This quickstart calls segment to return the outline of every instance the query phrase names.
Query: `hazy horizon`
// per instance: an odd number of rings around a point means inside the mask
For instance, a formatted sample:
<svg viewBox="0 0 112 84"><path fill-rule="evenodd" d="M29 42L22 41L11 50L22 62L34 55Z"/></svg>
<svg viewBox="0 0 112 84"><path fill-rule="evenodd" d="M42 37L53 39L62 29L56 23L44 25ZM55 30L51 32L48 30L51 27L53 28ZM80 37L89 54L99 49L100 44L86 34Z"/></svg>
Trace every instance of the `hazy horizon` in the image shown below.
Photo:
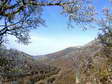
<svg viewBox="0 0 112 84"><path fill-rule="evenodd" d="M6 47L9 49L14 49L18 50L22 52L24 52L30 55L34 56L45 55L50 54L63 50L67 48L74 47L78 47L76 48L81 47L87 44L92 41L94 40L92 40L82 45L74 45L76 46L72 45L74 46L69 46L57 49L58 50L52 50L48 52L43 53L37 53L39 52L38 50L36 55L36 51L35 53L31 53L30 51L24 50L29 47L27 45L19 44L15 44L18 46L14 47L10 46L6 44ZM27 48L25 48L25 47L26 47ZM46 50L47 50L47 49L46 48Z"/></svg>
<svg viewBox="0 0 112 84"><path fill-rule="evenodd" d="M53 37L55 38L51 37L48 37L36 35L34 33L30 34L32 35L31 38L31 43L27 44L29 45L24 45L20 43L18 43L14 40L16 40L13 36L13 40L12 37L9 37L9 39L11 39L7 44L6 42L6 46L9 48L11 48L19 50L34 56L37 55L43 55L53 53L64 49L69 47L73 47L82 46L90 42L96 38L97 34L98 33L94 34L91 33L94 33L92 30L95 30L96 29L92 29L90 30L92 31L89 30L85 31L81 31L81 32L85 33L81 35L77 34L72 35L71 33L70 33L67 35L62 36L58 37ZM69 31L66 32L71 32L77 31L76 29L72 29L72 31L67 30ZM66 31L66 28L65 29ZM89 34L90 33L92 34Z"/></svg>

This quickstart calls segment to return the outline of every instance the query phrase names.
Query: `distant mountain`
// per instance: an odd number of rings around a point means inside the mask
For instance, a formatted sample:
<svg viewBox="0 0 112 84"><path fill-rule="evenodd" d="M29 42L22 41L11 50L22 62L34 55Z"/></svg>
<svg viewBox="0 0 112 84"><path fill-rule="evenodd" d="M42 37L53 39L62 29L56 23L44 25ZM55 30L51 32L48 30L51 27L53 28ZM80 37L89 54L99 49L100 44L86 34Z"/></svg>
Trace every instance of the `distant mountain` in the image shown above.
<svg viewBox="0 0 112 84"><path fill-rule="evenodd" d="M74 67L74 62L78 60L79 56L80 58L83 57L81 58L86 57L84 58L88 57L86 58L93 56L98 52L99 52L102 47L102 46L99 42L98 40L93 40L95 41L92 41L89 43L83 46L79 47L70 47L60 51L54 53L48 54L44 56L46 58L42 58L45 60L41 60L49 64L53 64L51 65L61 68L61 72L59 77L57 78L60 79L56 81L55 84L74 84L75 80L75 76L73 75L75 75L74 71L75 65Z"/></svg>
<svg viewBox="0 0 112 84"><path fill-rule="evenodd" d="M0 55L4 60L4 58L9 61L8 65L5 67L3 67L4 70L0 71L3 77L4 76L10 77L8 78L11 80L15 80L13 77L18 79L20 77L28 76L30 77L23 80L27 80L31 82L32 82L32 81L37 83L38 84L46 84L46 81L49 84L74 84L76 80L74 71L77 67L73 64L78 63L80 65L79 59L85 58L88 62L89 57L94 57L96 53L100 52L101 48L102 50L102 45L100 44L98 40L94 40L83 46L77 47L70 47L60 51L53 53L45 55L35 56L31 56L23 52L19 52L21 51L11 49L11 50L4 49L0 50ZM11 68L6 67L8 66L11 66ZM0 62L0 66L4 66L1 64ZM25 83L23 84L27 84L29 83ZM19 83L22 84L24 83ZM1 70L3 68L0 69ZM32 84L34 83L30 83ZM7 62L6 63L7 65ZM3 71L5 72L2 72ZM13 79L10 79L11 78Z"/></svg>

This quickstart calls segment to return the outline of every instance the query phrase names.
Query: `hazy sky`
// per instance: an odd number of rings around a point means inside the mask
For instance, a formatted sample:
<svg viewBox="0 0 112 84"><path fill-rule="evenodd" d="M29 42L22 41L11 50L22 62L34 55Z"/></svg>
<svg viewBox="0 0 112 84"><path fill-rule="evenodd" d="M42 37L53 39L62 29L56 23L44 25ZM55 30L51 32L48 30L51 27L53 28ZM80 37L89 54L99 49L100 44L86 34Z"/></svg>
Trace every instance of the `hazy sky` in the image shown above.
<svg viewBox="0 0 112 84"><path fill-rule="evenodd" d="M43 17L46 21L47 27L40 26L37 30L33 30L31 33L31 43L28 45L17 44L14 40L14 38L10 37L9 37L10 39L9 44L6 45L10 48L15 48L19 50L23 51L32 55L39 55L46 54L58 51L68 47L77 46L83 45L89 42L94 39L97 35L98 31L97 32L97 28L93 28L93 27L86 31L82 31L80 27L74 24L74 28L72 29L67 29L67 23L68 21L66 17L62 15L60 15L61 11L59 7L46 7L45 9L44 7ZM105 7L107 4L106 0L95 0L94 4L96 5L98 10L101 8Z"/></svg>

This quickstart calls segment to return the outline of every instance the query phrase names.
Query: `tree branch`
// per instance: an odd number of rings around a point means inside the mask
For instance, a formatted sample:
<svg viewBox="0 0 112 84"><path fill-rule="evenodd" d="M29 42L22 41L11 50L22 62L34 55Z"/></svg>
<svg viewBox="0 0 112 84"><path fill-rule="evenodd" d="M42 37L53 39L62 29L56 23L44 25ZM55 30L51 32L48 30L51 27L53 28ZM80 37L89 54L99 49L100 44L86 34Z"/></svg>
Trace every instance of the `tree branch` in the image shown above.
<svg viewBox="0 0 112 84"><path fill-rule="evenodd" d="M72 4L77 2L66 2L60 3L62 2L54 3L39 3L31 2L28 4L32 5L43 6L62 6L68 4Z"/></svg>
<svg viewBox="0 0 112 84"><path fill-rule="evenodd" d="M18 8L16 8L18 9L10 13L6 13L3 11L7 11L6 10L15 8L17 5L18 4L12 5L14 6L9 6L8 8L8 6L3 9L5 10L1 11L0 10L0 15L2 15L8 17L12 15L14 15L18 13L22 10L26 8L26 6L30 5L39 6L62 6L62 7L67 4L72 4L77 2L67 2L59 3L61 2L55 3L40 3L32 2L28 2L30 3L25 3L25 6L24 4L22 5Z"/></svg>

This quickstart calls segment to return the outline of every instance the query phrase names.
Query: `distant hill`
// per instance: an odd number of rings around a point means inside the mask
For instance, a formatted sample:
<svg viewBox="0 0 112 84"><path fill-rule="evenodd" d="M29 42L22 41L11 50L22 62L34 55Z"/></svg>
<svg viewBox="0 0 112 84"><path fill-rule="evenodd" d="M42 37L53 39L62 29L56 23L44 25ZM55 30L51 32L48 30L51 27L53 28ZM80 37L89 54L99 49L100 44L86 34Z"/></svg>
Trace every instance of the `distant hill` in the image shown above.
<svg viewBox="0 0 112 84"><path fill-rule="evenodd" d="M80 69L77 69L81 66L82 68L83 73L88 73L89 72L87 72L89 68L93 68L92 66L92 63L96 63L95 67L98 66L96 67L102 70L106 70L103 68L106 67L101 64L104 63L104 58L101 58L103 57L99 55L102 53L101 51L103 48L102 44L97 40L94 40L83 46L77 47L70 47L60 51L53 53L45 55L35 56L31 56L23 52L22 52L15 50L7 50L7 49L0 51L1 55L2 53L1 57L5 57L6 60L9 60L10 63L8 63L13 65L10 70L8 67L8 71L11 70L11 72L9 72L5 73L6 71L4 72L7 76L9 73L9 78L14 78L13 77L17 78L20 77L20 78L25 76L26 79L23 80L27 80L31 82L36 82L34 83L36 84L75 84L76 80L76 71ZM103 80L105 79L105 71L101 72L95 72L94 69L92 70L94 71L91 74L95 73L94 74L98 73L98 79L100 76L102 81ZM22 84L29 84L27 83L19 83ZM106 84L112 84L112 83L103 83ZM26 75L30 77L28 78L26 78ZM91 83L94 84L100 84L98 83ZM5 67L4 69L5 71L7 67ZM16 73L14 74L12 76L12 73ZM84 84L87 84L86 81ZM9 66L11 66L12 65L7 65ZM6 76L4 74L2 75ZM85 74L84 74L82 75L84 76ZM31 83L31 84L35 84L33 83ZM107 72L106 75L107 77ZM5 63L7 64L7 62ZM82 65L80 64L84 64ZM79 70L78 72L80 72ZM85 75L89 75L87 74ZM13 80L15 79L11 79ZM84 83L80 83L82 84ZM101 84L103 84L102 82ZM88 83L88 80L87 81Z"/></svg>
<svg viewBox="0 0 112 84"><path fill-rule="evenodd" d="M102 47L102 46L99 42L95 40L96 41L91 41L91 42L83 46L79 47L70 47L60 51L53 53L45 55L43 56L45 57L41 57L45 60L41 60L45 62L45 63L52 64L54 66L61 68L61 72L59 78L58 76L58 80L54 83L57 84L74 84L75 82L75 75L74 71L76 67L74 66L74 62L76 62L80 56L80 58L83 57L81 58L86 57L84 58L93 56L98 52L99 52Z"/></svg>
<svg viewBox="0 0 112 84"><path fill-rule="evenodd" d="M1 78L0 76L1 80L0 81L4 83L3 84L8 81L10 82L8 83L6 84L11 84L9 83L16 80L16 82L19 82L19 84L23 84L28 84L29 80L31 82L36 82L34 83L41 81L41 80L45 80L47 77L47 79L53 75L57 74L59 71L59 69L53 66L51 66L47 64L40 62L36 60L29 55L23 52L17 50L11 49L7 50L9 49L6 49L0 48L0 74ZM22 80L21 83L20 83L20 79L21 81L23 77L24 80L25 78L24 82L28 82L27 83L23 83L23 82Z"/></svg>

